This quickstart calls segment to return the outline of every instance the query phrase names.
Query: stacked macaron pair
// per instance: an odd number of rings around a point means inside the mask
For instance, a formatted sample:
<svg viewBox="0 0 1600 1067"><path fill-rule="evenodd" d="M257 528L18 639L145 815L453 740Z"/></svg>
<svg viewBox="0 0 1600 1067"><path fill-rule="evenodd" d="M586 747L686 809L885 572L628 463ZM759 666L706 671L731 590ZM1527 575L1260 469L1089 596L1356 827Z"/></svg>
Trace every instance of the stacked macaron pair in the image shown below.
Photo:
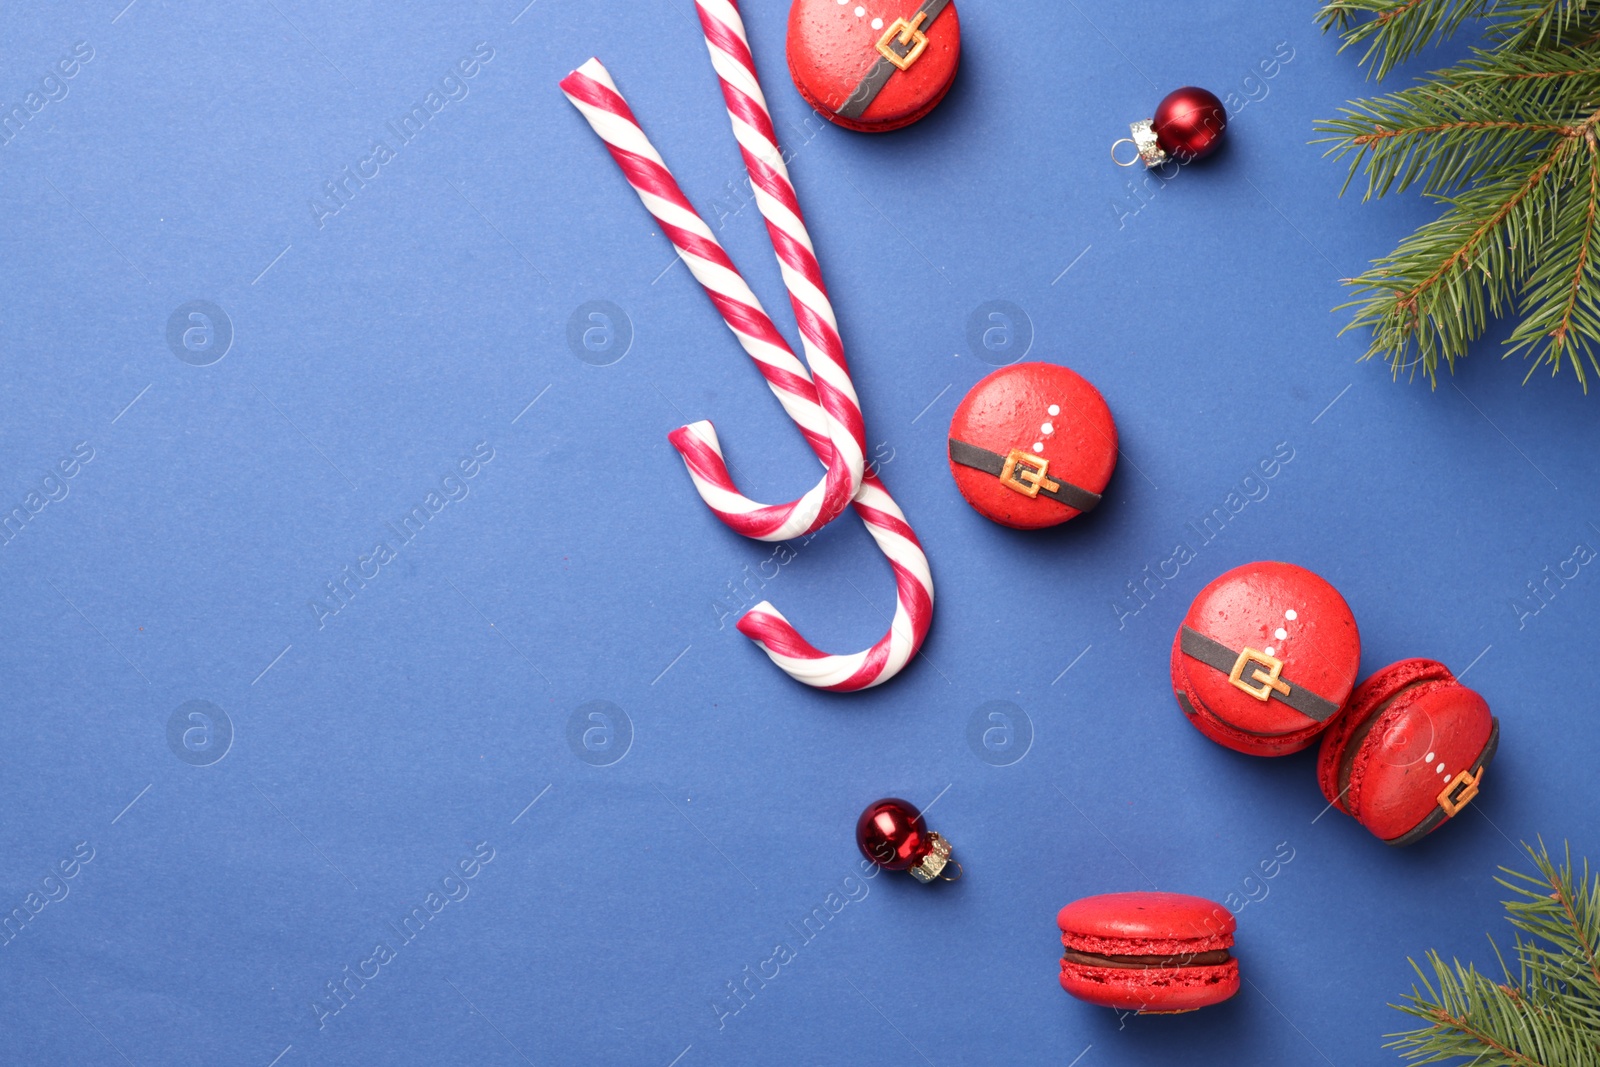
<svg viewBox="0 0 1600 1067"><path fill-rule="evenodd" d="M1240 989L1239 963L1232 955L1236 917L1220 904L1199 897L1163 892L1132 892L1104 894L1080 899L1062 908L1056 916L1063 946L1059 983L1066 992L1089 1003L1144 1014L1179 1014L1231 999Z"/></svg>
<svg viewBox="0 0 1600 1067"><path fill-rule="evenodd" d="M1309 570L1288 563L1260 562L1237 567L1208 584L1195 599L1174 638L1170 669L1176 698L1187 720L1212 741L1249 755L1280 756L1302 750L1321 738L1317 777L1326 799L1390 845L1411 844L1454 816L1474 798L1498 743L1499 727L1483 697L1460 683L1443 663L1411 658L1382 669L1358 686L1360 635L1350 607L1333 586Z"/></svg>

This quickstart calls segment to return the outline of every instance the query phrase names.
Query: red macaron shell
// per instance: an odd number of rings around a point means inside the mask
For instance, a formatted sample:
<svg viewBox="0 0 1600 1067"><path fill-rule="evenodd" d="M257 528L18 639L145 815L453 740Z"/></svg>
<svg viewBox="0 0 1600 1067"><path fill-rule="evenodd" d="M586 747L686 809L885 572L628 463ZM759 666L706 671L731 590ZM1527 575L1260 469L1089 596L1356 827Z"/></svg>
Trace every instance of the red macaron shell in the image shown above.
<svg viewBox="0 0 1600 1067"><path fill-rule="evenodd" d="M1237 921L1231 912L1219 903L1195 896L1160 892L1129 892L1094 895L1070 903L1058 911L1057 920L1064 946L1086 952L1135 955L1173 955L1188 952L1201 952L1232 947Z"/></svg>
<svg viewBox="0 0 1600 1067"><path fill-rule="evenodd" d="M1318 777L1323 793L1381 840L1404 845L1429 833L1449 817L1439 802L1440 795L1465 772L1478 772L1492 758L1499 734L1487 702L1476 692L1460 684L1442 663L1415 658L1395 664L1370 677L1356 692L1336 732L1329 733L1319 754Z"/></svg>
<svg viewBox="0 0 1600 1067"><path fill-rule="evenodd" d="M1109 408L1098 390L1078 373L1057 364L1030 362L1000 368L976 383L954 410L948 437L1004 457L1015 449L1047 460L1046 478L1099 495L1109 482L1118 459L1116 427ZM1064 523L1083 512L1043 493L1032 498L1003 482L998 475L950 460L950 467L959 491L974 509L994 521L1016 529L1037 529Z"/></svg>
<svg viewBox="0 0 1600 1067"><path fill-rule="evenodd" d="M954 81L960 58L960 25L955 3L951 1L918 28L927 41L920 55L905 69L890 68L890 75L865 109L853 116L838 113L882 58L878 45L899 18L913 23L924 3L916 0L796 0L790 10L786 51L791 75L801 96L820 114L839 125L863 132L882 132L900 128L921 119L940 102Z"/></svg>
<svg viewBox="0 0 1600 1067"><path fill-rule="evenodd" d="M1073 902L1060 910L1057 920L1066 950L1112 956L1182 957L1232 948L1236 921L1226 907L1203 898L1160 892L1102 894ZM1240 984L1237 960L1230 958L1221 963L1196 966L1097 966L1077 960L1062 959L1059 983L1070 995L1098 1005L1150 1013L1190 1011L1226 1000L1237 992Z"/></svg>
<svg viewBox="0 0 1600 1067"><path fill-rule="evenodd" d="M1204 587L1191 606L1182 624L1238 653L1249 647L1283 661L1282 680L1322 698L1337 709L1351 693L1359 666L1360 648L1358 627L1346 602L1330 584L1309 570L1288 563L1258 562L1235 568ZM1188 655L1174 656L1174 689L1183 692L1198 714L1190 720L1199 728L1205 718L1221 729L1204 733L1236 750L1259 755L1281 755L1310 745L1332 719L1315 719L1275 697L1263 702L1231 683L1227 672Z"/></svg>
<svg viewBox="0 0 1600 1067"><path fill-rule="evenodd" d="M1240 980L1237 960L1214 966L1135 969L1114 967L1089 967L1063 960L1059 980L1063 990L1078 999L1101 1006L1150 1014L1186 1012L1226 1001L1239 992Z"/></svg>

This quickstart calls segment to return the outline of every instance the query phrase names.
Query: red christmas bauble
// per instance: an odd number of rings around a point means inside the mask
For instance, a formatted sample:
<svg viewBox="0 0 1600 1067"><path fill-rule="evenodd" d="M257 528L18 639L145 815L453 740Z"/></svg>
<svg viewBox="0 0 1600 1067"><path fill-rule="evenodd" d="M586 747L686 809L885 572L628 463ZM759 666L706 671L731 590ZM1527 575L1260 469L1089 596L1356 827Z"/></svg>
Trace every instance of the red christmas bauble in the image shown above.
<svg viewBox="0 0 1600 1067"><path fill-rule="evenodd" d="M857 822L856 835L859 849L869 861L884 869L895 871L906 870L918 881L925 884L935 880L954 881L962 877L962 865L953 859L950 843L936 832L929 831L921 813L907 801L893 797L876 800L864 810Z"/></svg>
<svg viewBox="0 0 1600 1067"><path fill-rule="evenodd" d="M863 855L870 861L887 870L907 870L920 863L933 847L924 819L918 810L906 801L896 798L883 798L869 805L860 816L856 829L857 843Z"/></svg>
<svg viewBox="0 0 1600 1067"><path fill-rule="evenodd" d="M1223 104L1216 95L1203 88L1188 86L1174 91L1162 99L1153 116L1152 125L1160 148L1182 164L1208 156L1220 145L1227 125L1227 116Z"/></svg>

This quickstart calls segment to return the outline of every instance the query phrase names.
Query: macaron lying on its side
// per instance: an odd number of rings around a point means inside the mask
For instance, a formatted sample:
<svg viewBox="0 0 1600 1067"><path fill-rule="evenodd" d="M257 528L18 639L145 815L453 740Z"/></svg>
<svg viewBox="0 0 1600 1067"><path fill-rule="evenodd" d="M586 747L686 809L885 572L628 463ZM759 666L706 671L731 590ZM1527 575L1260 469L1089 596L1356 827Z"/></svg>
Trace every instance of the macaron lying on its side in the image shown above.
<svg viewBox="0 0 1600 1067"><path fill-rule="evenodd" d="M1224 906L1203 898L1161 892L1131 892L1089 896L1062 907L1057 916L1064 950L1060 973L1061 988L1075 997L1094 1004L1146 1014L1173 1014L1190 1011L1229 999L1240 989L1238 963L1231 955L1237 920Z"/></svg>
<svg viewBox="0 0 1600 1067"><path fill-rule="evenodd" d="M1361 683L1324 737L1318 760L1318 782L1326 799L1390 845L1405 845L1415 842L1460 812L1478 793L1485 769L1498 747L1499 725L1482 696L1459 682L1444 664L1425 659L1407 659L1388 666Z"/></svg>

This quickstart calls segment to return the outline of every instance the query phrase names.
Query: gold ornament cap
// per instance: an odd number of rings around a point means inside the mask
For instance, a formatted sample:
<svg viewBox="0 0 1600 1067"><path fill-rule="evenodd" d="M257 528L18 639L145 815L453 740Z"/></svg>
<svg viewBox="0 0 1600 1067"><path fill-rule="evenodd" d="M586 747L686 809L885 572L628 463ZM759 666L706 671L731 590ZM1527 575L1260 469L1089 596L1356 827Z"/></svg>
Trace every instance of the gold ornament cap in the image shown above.
<svg viewBox="0 0 1600 1067"><path fill-rule="evenodd" d="M928 840L931 847L929 851L918 864L910 868L910 873L920 882L925 884L940 879L947 881L956 881L962 876L963 870L960 864L952 859L952 849L948 841L941 835L936 832L929 832ZM948 869L953 869L953 873L946 873Z"/></svg>
<svg viewBox="0 0 1600 1067"><path fill-rule="evenodd" d="M1111 149L1113 161L1119 166L1126 167L1142 162L1146 167L1152 169L1163 165L1172 158L1159 144L1152 119L1144 119L1130 124L1130 136L1114 142ZM1118 147L1123 144L1129 144L1134 147L1136 153L1132 158L1124 159L1118 156Z"/></svg>

